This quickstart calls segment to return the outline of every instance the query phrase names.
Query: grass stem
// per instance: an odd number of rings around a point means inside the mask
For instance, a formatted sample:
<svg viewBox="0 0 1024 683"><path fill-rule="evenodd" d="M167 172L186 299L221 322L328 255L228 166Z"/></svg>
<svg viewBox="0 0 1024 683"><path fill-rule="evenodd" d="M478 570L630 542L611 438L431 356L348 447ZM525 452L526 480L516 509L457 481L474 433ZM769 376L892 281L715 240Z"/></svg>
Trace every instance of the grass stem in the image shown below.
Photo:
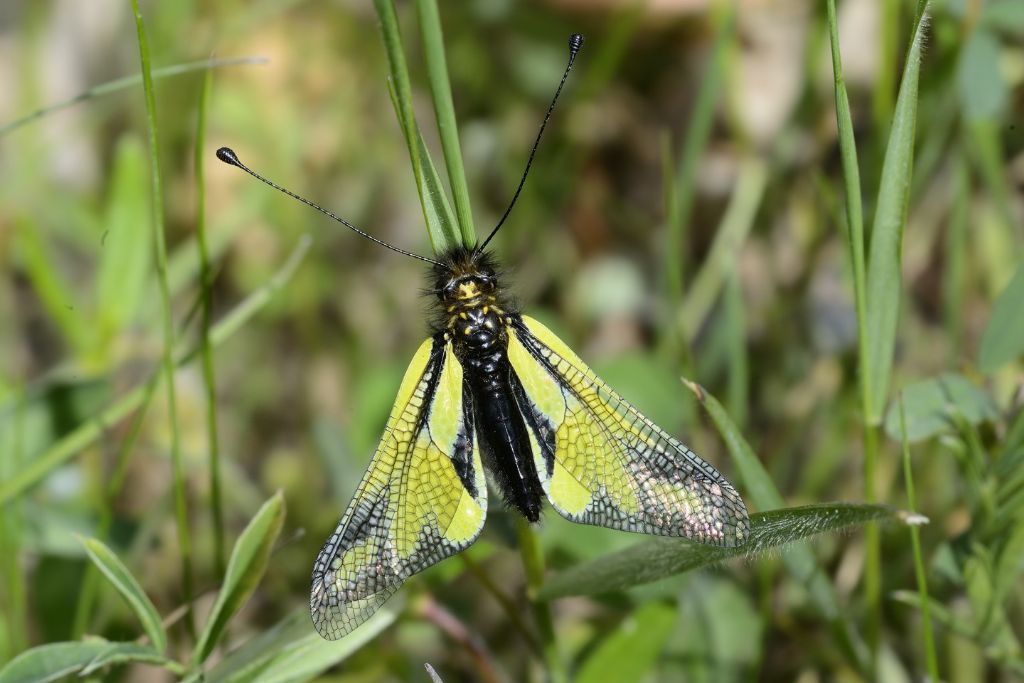
<svg viewBox="0 0 1024 683"><path fill-rule="evenodd" d="M170 451L179 547L181 562L182 598L185 603L191 603L193 592L193 579L191 541L189 530L185 480L181 462L180 439L174 378L174 330L169 286L167 276L167 249L164 223L163 188L160 166L158 123L147 36L138 0L131 0L137 33L146 107L152 170L152 189L153 223L157 278L159 284L162 312L163 346L162 354L170 433ZM186 626L191 636L196 635L194 622L191 613L186 618Z"/></svg>
<svg viewBox="0 0 1024 683"><path fill-rule="evenodd" d="M550 681L554 683L567 683L568 678L558 645L554 623L549 603L537 595L544 582L545 562L543 554L533 530L525 519L516 516L516 530L527 582L527 595L541 638L541 645Z"/></svg>
<svg viewBox="0 0 1024 683"><path fill-rule="evenodd" d="M194 169L196 185L196 232L200 266L201 306L201 328L200 345L202 357L203 379L206 394L211 516L213 528L215 570L218 576L223 576L226 566L221 486L221 470L217 415L216 382L209 331L212 325L212 296L213 274L210 263L205 216L205 182L204 173L207 105L212 82L212 72L208 70L205 75L199 97L194 155Z"/></svg>
<svg viewBox="0 0 1024 683"><path fill-rule="evenodd" d="M940 681L936 652L932 629L930 609L931 602L928 591L926 573L922 553L919 526L912 523L909 527L911 538L916 577L921 605L922 629L927 670L931 681ZM899 402L903 468L908 509L913 514L916 510L916 501L910 456L910 451L906 428L906 419L903 399L901 395Z"/></svg>

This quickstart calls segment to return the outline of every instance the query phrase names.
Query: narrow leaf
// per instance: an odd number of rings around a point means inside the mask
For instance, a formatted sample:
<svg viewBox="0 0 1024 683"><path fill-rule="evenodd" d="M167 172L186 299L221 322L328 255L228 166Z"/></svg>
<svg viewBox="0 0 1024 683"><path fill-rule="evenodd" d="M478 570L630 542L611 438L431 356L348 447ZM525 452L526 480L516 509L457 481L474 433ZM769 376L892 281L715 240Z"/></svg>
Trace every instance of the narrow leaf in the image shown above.
<svg viewBox="0 0 1024 683"><path fill-rule="evenodd" d="M911 441L918 441L943 433L956 431L956 424L953 420L953 416L959 416L971 424L994 420L999 416L993 400L986 392L961 375L948 373L938 377L928 379L908 386L903 392L907 421L907 438ZM889 407L885 419L885 432L894 440L901 439L899 400L894 400Z"/></svg>
<svg viewBox="0 0 1024 683"><path fill-rule="evenodd" d="M867 377L869 390L866 419L869 424L880 424L890 384L901 294L901 255L911 182L916 121L920 63L926 26L925 13L918 16L908 52L894 113L881 174L876 212L870 237L868 262L866 302L866 320L868 332Z"/></svg>
<svg viewBox="0 0 1024 683"><path fill-rule="evenodd" d="M313 630L307 608L300 608L273 627L252 639L230 654L204 674L197 671L184 682L195 683L201 680L205 683L286 683L310 680L348 657L374 638L394 621L402 607L400 600L393 600L351 634L337 641L326 641Z"/></svg>
<svg viewBox="0 0 1024 683"><path fill-rule="evenodd" d="M982 372L991 373L1002 365L1024 356L1024 315L1021 315L1021 305L1024 300L1024 263L1018 269L1010 282L996 300L982 336L979 352L978 363Z"/></svg>
<svg viewBox="0 0 1024 683"><path fill-rule="evenodd" d="M167 645L167 636L158 612L135 578L111 549L97 539L81 539L91 560L128 603L141 623L156 653L163 653Z"/></svg>
<svg viewBox="0 0 1024 683"><path fill-rule="evenodd" d="M210 655L223 634L229 620L248 599L256 587L265 570L271 550L283 524L285 514L283 496L279 491L263 505L243 531L233 548L222 587L195 649L193 663L198 666Z"/></svg>
<svg viewBox="0 0 1024 683"><path fill-rule="evenodd" d="M424 164L422 146L413 108L411 89L396 12L392 0L373 0L381 23L381 30L387 54L391 76L389 86L399 122L404 134L429 236L435 253L441 252L460 242L458 229L453 216L451 223L439 222L438 217L442 212L438 210L437 189L443 191L438 178L436 187L431 188L432 178L428 180L426 167L433 164ZM432 170L432 177L437 178L436 170ZM452 212L448 207L448 216Z"/></svg>
<svg viewBox="0 0 1024 683"><path fill-rule="evenodd" d="M0 670L0 683L45 683L64 679L77 672L83 677L92 674L105 667L133 662L157 665L177 675L181 675L184 671L180 664L165 657L150 647L132 643L112 642L99 638L89 638L82 641L52 643L38 646L22 653Z"/></svg>
<svg viewBox="0 0 1024 683"><path fill-rule="evenodd" d="M794 579L806 586L812 601L821 615L830 622L837 640L854 663L865 673L870 669L863 642L842 608L833 583L822 569L810 548L805 545L798 545L787 550L783 557L787 569ZM720 435L725 441L736 468L740 474L744 490L756 507L762 509L782 508L786 504L768 473L743 436L717 399L697 384L683 380L685 385L694 393L707 411Z"/></svg>
<svg viewBox="0 0 1024 683"><path fill-rule="evenodd" d="M87 676L107 667L129 663L144 663L159 666L179 676L184 673L184 668L177 662L162 655L151 647L128 642L111 643L112 647L105 650L99 654L80 671L80 676Z"/></svg>
<svg viewBox="0 0 1024 683"><path fill-rule="evenodd" d="M436 0L417 0L416 5L422 39L425 60L439 133L450 185L453 195L462 245L473 246L476 241L469 196L469 192L462 160L458 131L447 70L440 17Z"/></svg>
<svg viewBox="0 0 1024 683"><path fill-rule="evenodd" d="M650 673L672 631L678 616L676 607L653 602L641 607L627 617L594 651L583 664L575 679L575 683L602 683L606 681L641 681Z"/></svg>
<svg viewBox="0 0 1024 683"><path fill-rule="evenodd" d="M119 142L115 155L113 175L106 201L106 210L103 235L101 239L96 286L97 308L101 347L114 335L123 333L124 326L132 320L141 303L152 258L152 234L148 228L149 214L149 202L147 196L149 181L149 170L143 145L133 136L125 136Z"/></svg>
<svg viewBox="0 0 1024 683"><path fill-rule="evenodd" d="M539 596L549 599L567 596L596 594L629 588L721 562L734 557L750 556L824 532L841 530L876 520L901 519L902 512L886 506L848 503L832 503L780 509L751 515L750 538L745 545L733 547L704 545L678 539L658 538L636 544L624 550L578 565L555 576L543 586Z"/></svg>

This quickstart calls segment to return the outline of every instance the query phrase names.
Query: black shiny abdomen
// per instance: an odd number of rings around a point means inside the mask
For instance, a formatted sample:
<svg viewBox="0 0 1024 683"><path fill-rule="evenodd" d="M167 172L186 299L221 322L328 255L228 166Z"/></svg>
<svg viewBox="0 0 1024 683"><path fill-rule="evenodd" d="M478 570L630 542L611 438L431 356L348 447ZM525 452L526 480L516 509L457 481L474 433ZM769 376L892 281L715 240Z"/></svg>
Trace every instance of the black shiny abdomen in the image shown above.
<svg viewBox="0 0 1024 683"><path fill-rule="evenodd" d="M515 398L519 393L519 381L507 357L507 336L500 309L475 305L461 308L448 332L453 335L455 352L463 367L465 382L473 401L476 430L485 464L500 488L507 502L532 522L539 521L543 493L534 463L527 428Z"/></svg>

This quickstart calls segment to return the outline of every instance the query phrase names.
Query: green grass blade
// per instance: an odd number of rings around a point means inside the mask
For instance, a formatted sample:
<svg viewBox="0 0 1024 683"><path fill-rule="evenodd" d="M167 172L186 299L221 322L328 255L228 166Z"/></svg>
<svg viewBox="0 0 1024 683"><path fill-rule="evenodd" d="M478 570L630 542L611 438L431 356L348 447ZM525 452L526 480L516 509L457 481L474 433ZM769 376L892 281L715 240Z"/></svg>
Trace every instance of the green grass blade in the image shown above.
<svg viewBox="0 0 1024 683"><path fill-rule="evenodd" d="M160 287L160 304L162 311L164 385L169 416L170 449L179 549L181 563L183 599L187 606L191 604L193 593L191 538L189 530L185 480L181 460L180 434L178 422L174 372L174 331L170 293L167 277L166 237L164 225L163 186L160 166L159 138L156 105L150 62L148 40L138 0L132 0L139 50L146 106L150 151L152 192L153 228L157 277ZM190 607L185 622L190 632L194 629Z"/></svg>
<svg viewBox="0 0 1024 683"><path fill-rule="evenodd" d="M157 665L178 676L183 675L185 671L181 664L165 657L150 647L127 642L119 642L99 654L81 670L79 676L84 677L92 675L103 669L121 664L134 663L143 663Z"/></svg>
<svg viewBox="0 0 1024 683"><path fill-rule="evenodd" d="M851 112L843 74L835 6L835 0L827 0L829 32L833 69L838 136L845 187L847 235L854 288L855 307L858 325L858 345L861 369L860 376L862 395L867 401L869 376L864 370L867 366L866 280L865 245L861 187L856 145Z"/></svg>
<svg viewBox="0 0 1024 683"><path fill-rule="evenodd" d="M870 237L867 268L866 321L868 336L867 372L869 392L866 418L869 424L878 425L881 420L890 384L901 294L901 271L902 241L905 228L912 171L917 111L918 82L926 22L922 13L915 24L898 95L881 175L876 212Z"/></svg>
<svg viewBox="0 0 1024 683"><path fill-rule="evenodd" d="M832 581L821 567L810 548L805 545L798 545L789 549L782 557L786 567L795 580L806 586L812 601L821 616L829 621L837 640L853 663L865 674L869 669L869 664L862 640L852 624L847 618ZM765 468L741 433L717 399L698 384L684 380L685 384L696 396L707 412L723 440L738 471L749 500L759 509L776 509L784 507L785 502Z"/></svg>
<svg viewBox="0 0 1024 683"><path fill-rule="evenodd" d="M98 331L98 352L108 354L114 337L122 332L138 313L151 267L153 253L152 232L147 229L149 202L146 194L149 172L145 155L145 149L133 135L126 135L119 140L115 154L113 174L107 199L104 226L96 278L96 308Z"/></svg>
<svg viewBox="0 0 1024 683"><path fill-rule="evenodd" d="M223 577L225 566L224 528L222 507L220 453L218 432L216 380L209 332L212 325L212 297L213 275L211 267L207 238L205 208L205 151L207 110L212 81L212 71L207 70L205 75L199 98L194 153L194 162L196 189L196 240L200 263L201 311L201 334L200 338L204 384L207 406L208 465L210 482L210 503L214 542L214 561L216 574Z"/></svg>
<svg viewBox="0 0 1024 683"><path fill-rule="evenodd" d="M694 278L682 306L682 327L689 336L688 342L692 343L722 290L728 274L733 268L737 255L753 225L756 214L763 197L767 179L767 168L763 161L754 157L750 157L742 161L736 187L704 264Z"/></svg>
<svg viewBox="0 0 1024 683"><path fill-rule="evenodd" d="M255 589L266 568L271 551L283 525L285 513L283 497L280 490L264 504L244 529L234 547L228 564L223 584L195 648L192 659L193 666L197 667L205 661L224 634L229 620L243 606Z"/></svg>
<svg viewBox="0 0 1024 683"><path fill-rule="evenodd" d="M468 186L462 159L458 131L447 68L440 17L436 0L417 0L416 4L425 60L439 133L463 246L472 246L476 243L475 228L473 221Z"/></svg>
<svg viewBox="0 0 1024 683"><path fill-rule="evenodd" d="M635 544L621 551L611 553L571 568L551 578L539 593L542 598L551 599L569 596L599 594L629 588L722 562L730 558L752 556L822 533L843 530L877 520L900 520L903 513L887 506L849 503L828 503L760 512L752 515L749 541L742 546L726 547L699 544L678 539L658 538Z"/></svg>
<svg viewBox="0 0 1024 683"><path fill-rule="evenodd" d="M163 653L167 645L167 635L158 612L135 578L114 552L97 539L81 539L90 559L128 603L139 620L153 647L159 653Z"/></svg>
<svg viewBox="0 0 1024 683"><path fill-rule="evenodd" d="M273 627L261 633L232 652L205 673L197 671L185 679L184 683L288 683L312 679L356 652L394 622L402 607L400 596L396 596L350 635L335 641L326 641L311 628L308 609L300 608Z"/></svg>
<svg viewBox="0 0 1024 683"><path fill-rule="evenodd" d="M108 432L108 430L130 414L144 402L147 392L147 384L143 383L128 392L92 419L76 427L33 459L28 465L0 484L0 505L4 504L38 482ZM216 325L212 328L209 336L214 347L219 346L254 316L286 283L313 243L307 234L301 240L275 276L263 286L251 294L234 308ZM177 353L177 365L184 365L199 356L199 347Z"/></svg>
<svg viewBox="0 0 1024 683"><path fill-rule="evenodd" d="M427 179L420 139L413 108L411 89L396 12L392 0L373 0L380 20L381 30L388 59L391 77L389 87L393 90L392 99L395 104L399 122L405 138L428 233L434 253L440 253L460 243L461 239L456 222L440 221L439 216L445 215L438 207L438 193L444 195L439 179ZM436 178L436 169L432 175Z"/></svg>
<svg viewBox="0 0 1024 683"><path fill-rule="evenodd" d="M558 642L553 618L548 599L542 595L544 582L545 562L543 551L532 528L523 518L517 516L515 520L517 538L526 576L527 588L527 598L536 622L549 678L552 683L565 683L569 680Z"/></svg>
<svg viewBox="0 0 1024 683"><path fill-rule="evenodd" d="M116 79L93 87L75 96L44 107L12 121L0 127L0 137L5 135L23 126L84 101L140 85L144 79L140 74ZM240 65L267 64L269 60L263 57L249 56L243 57L195 61L173 65L152 70L152 76L154 80L181 75L197 71Z"/></svg>
<svg viewBox="0 0 1024 683"><path fill-rule="evenodd" d="M982 372L991 373L1004 364L1024 356L1024 317L1021 313L1021 304L1024 300L1024 265L1020 265L1011 280L997 298L983 333L979 350L978 361L979 368Z"/></svg>
<svg viewBox="0 0 1024 683"><path fill-rule="evenodd" d="M922 625L926 664L931 681L940 681L936 652L932 631L931 617L929 608L930 602L927 585L926 572L922 552L918 524L909 524L917 583L921 601ZM901 397L899 404L904 478L909 511L913 513L916 509L916 498L914 488L904 406Z"/></svg>
<svg viewBox="0 0 1024 683"><path fill-rule="evenodd" d="M414 124L422 186L421 200L432 244L447 243L448 235L455 235L459 230L457 220L450 204L442 182L418 126ZM390 81L388 87L396 115L400 115L400 105L394 88Z"/></svg>

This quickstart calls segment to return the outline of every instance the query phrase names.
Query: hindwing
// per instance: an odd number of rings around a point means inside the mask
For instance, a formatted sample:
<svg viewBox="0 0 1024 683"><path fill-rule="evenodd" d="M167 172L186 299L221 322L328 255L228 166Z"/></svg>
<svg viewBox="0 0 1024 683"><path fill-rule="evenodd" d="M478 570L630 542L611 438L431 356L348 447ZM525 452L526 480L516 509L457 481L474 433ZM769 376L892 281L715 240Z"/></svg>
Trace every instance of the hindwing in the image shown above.
<svg viewBox="0 0 1024 683"><path fill-rule="evenodd" d="M315 629L326 639L338 639L366 620L410 576L468 547L478 536L485 520L487 501L479 448L474 437L472 401L464 382L462 368L450 345L440 334L422 344L406 372L381 441L344 516L319 553L313 569L310 602Z"/></svg>
<svg viewBox="0 0 1024 683"><path fill-rule="evenodd" d="M636 532L681 537L719 546L738 546L747 540L749 521L745 505L732 485L682 443L670 436L613 391L545 326L526 316L513 318L509 328L508 357L522 387L517 398L531 435L531 446L543 489L557 512L572 521Z"/></svg>

